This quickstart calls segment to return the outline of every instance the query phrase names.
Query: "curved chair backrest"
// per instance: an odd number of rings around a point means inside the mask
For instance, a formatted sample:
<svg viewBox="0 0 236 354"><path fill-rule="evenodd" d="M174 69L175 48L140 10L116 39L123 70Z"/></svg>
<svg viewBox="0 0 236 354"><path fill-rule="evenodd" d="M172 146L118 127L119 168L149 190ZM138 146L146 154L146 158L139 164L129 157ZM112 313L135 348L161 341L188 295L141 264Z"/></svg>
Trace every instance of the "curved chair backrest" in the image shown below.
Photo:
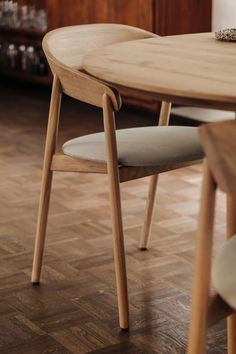
<svg viewBox="0 0 236 354"><path fill-rule="evenodd" d="M43 40L43 48L53 74L59 78L63 92L72 97L97 106L102 108L102 96L104 93L108 94L112 101L115 110L120 109L120 98L116 91L97 80L82 72L82 66L81 65L83 57L90 52L103 46L115 43L132 40L148 38L155 36L154 34L137 28L124 25L108 24L93 24L89 25L85 25L71 26L57 29L47 33Z"/></svg>
<svg viewBox="0 0 236 354"><path fill-rule="evenodd" d="M236 121L226 121L224 122L220 122L208 124L204 125L199 128L202 144L206 153L209 165L212 172L219 188L223 190L223 191L236 197L236 128Z"/></svg>

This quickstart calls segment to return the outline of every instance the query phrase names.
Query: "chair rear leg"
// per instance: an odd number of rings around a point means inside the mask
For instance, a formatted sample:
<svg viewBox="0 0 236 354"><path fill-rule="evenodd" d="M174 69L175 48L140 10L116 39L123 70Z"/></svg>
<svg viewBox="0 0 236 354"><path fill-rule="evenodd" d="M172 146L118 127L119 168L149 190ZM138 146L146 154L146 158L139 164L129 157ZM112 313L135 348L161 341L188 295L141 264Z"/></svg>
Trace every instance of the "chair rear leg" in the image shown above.
<svg viewBox="0 0 236 354"><path fill-rule="evenodd" d="M227 319L227 334L228 350L228 354L236 354L236 314L231 314Z"/></svg>
<svg viewBox="0 0 236 354"><path fill-rule="evenodd" d="M111 203L112 225L113 241L114 255L116 278L117 292L120 327L123 329L129 329L129 310L128 297L127 278L126 271L125 252L123 232L122 217L121 208L120 191L120 187L119 182L110 179L110 183L110 199Z"/></svg>
<svg viewBox="0 0 236 354"><path fill-rule="evenodd" d="M36 232L35 245L32 274L32 283L37 284L39 283L42 264L43 255L46 232L46 229L48 213L53 172L51 170L51 163L53 155L55 151L57 132L59 113L60 113L61 91L60 83L57 77L54 77L51 99L50 106L46 141L44 159L42 180L40 197L38 215Z"/></svg>
<svg viewBox="0 0 236 354"><path fill-rule="evenodd" d="M228 239L232 237L236 232L236 203L235 198L231 197L233 196L228 195L227 198L227 237ZM236 314L231 314L227 319L227 330L228 350L228 354L236 354Z"/></svg>
<svg viewBox="0 0 236 354"><path fill-rule="evenodd" d="M150 234L155 206L156 194L158 178L158 175L154 175L150 177L149 188L148 196L146 204L145 214L144 218L144 222L141 235L140 244L140 249L142 250L146 250L148 246L150 238Z"/></svg>
<svg viewBox="0 0 236 354"><path fill-rule="evenodd" d="M140 243L140 249L142 250L146 250L148 246L150 238L151 229L154 210L156 198L156 194L158 179L158 175L155 175L150 177L149 188L148 196L146 204L145 214L144 218L144 222L141 234ZM170 117L171 107L172 103L163 101L161 105L161 109L160 112L158 125L161 126L168 126Z"/></svg>
<svg viewBox="0 0 236 354"><path fill-rule="evenodd" d="M40 282L40 278L42 263L44 248L46 232L48 214L50 198L52 179L52 172L44 169L43 174L41 190L39 206L37 224L35 242L34 256L33 260L32 279L32 284L37 284Z"/></svg>

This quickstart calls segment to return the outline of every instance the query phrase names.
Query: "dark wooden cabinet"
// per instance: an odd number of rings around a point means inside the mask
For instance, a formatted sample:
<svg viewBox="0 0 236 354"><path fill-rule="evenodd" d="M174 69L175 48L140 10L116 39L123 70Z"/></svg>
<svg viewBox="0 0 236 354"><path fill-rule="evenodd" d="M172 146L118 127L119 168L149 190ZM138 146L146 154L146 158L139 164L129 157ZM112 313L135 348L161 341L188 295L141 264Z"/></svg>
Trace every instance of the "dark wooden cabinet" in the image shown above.
<svg viewBox="0 0 236 354"><path fill-rule="evenodd" d="M56 28L62 26L79 24L98 23L110 22L111 23L121 23L139 27L152 31L154 22L153 17L153 0L59 0L47 0L47 6L49 18L49 28Z"/></svg>
<svg viewBox="0 0 236 354"><path fill-rule="evenodd" d="M121 23L139 27L149 31L152 31L160 35L167 35L211 31L211 0L120 0L45 0L48 11L49 19L49 25L50 29L68 25L106 22L117 23Z"/></svg>

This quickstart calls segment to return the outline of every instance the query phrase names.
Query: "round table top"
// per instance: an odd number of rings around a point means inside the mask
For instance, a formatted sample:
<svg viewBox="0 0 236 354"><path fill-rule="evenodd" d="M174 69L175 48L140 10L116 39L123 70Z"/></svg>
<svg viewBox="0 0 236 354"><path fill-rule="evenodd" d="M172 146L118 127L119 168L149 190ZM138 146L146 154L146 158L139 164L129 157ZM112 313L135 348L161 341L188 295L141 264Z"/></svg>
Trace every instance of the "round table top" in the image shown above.
<svg viewBox="0 0 236 354"><path fill-rule="evenodd" d="M115 44L104 47L89 54L84 57L82 65L85 71L94 76L107 82L112 84L119 89L120 86L139 91L144 94L152 95L157 98L178 103L183 103L232 110L236 110L236 42L224 42L216 40L213 33L183 35L164 37L156 37L148 39L125 42Z"/></svg>

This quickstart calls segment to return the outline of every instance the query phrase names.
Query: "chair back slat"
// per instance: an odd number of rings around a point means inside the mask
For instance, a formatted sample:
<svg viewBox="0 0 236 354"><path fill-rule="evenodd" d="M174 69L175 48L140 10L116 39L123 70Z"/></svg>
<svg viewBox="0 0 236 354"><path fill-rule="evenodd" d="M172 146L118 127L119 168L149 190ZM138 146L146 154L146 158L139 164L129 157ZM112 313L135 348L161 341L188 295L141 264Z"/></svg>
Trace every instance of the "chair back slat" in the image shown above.
<svg viewBox="0 0 236 354"><path fill-rule="evenodd" d="M211 170L218 185L223 191L236 197L236 121L226 121L224 122L220 122L203 125L199 129L201 139Z"/></svg>

